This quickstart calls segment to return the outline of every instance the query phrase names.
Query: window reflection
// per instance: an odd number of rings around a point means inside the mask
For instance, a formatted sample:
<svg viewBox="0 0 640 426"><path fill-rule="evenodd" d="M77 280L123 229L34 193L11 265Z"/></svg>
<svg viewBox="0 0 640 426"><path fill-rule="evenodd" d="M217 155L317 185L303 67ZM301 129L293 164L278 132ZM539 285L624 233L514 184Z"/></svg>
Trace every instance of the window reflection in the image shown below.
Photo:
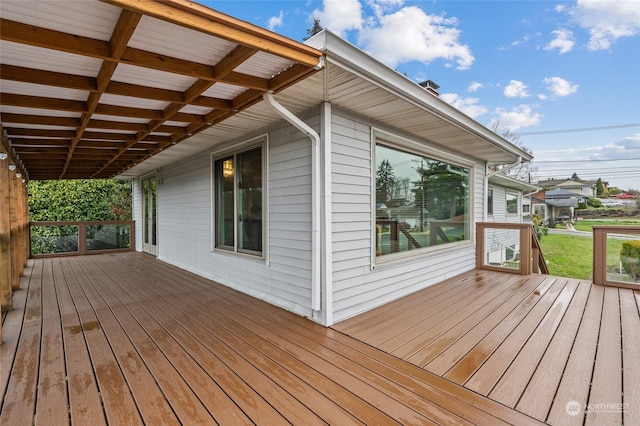
<svg viewBox="0 0 640 426"><path fill-rule="evenodd" d="M377 144L376 149L376 255L381 256L469 239L469 169L443 161L403 151L383 145Z"/></svg>

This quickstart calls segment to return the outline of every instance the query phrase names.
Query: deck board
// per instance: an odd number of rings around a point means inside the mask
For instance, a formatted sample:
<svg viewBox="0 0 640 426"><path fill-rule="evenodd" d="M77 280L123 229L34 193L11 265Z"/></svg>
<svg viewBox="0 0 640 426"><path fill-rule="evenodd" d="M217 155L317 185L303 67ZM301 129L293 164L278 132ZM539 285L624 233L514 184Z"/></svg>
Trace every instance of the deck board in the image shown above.
<svg viewBox="0 0 640 426"><path fill-rule="evenodd" d="M620 303L622 324L623 350L623 382L625 385L623 391L623 402L627 407L623 415L624 424L640 424L640 411L637 407L640 401L640 386L630 386L629 384L636 384L640 383L640 364L638 361L638 354L640 354L640 318L638 315L639 307L634 296L634 292L625 291L620 293ZM635 296L639 294L636 290Z"/></svg>
<svg viewBox="0 0 640 426"><path fill-rule="evenodd" d="M621 333L620 314L619 289L614 287L606 287L605 292L601 323L591 388L588 403L590 407L587 413L585 425L596 425L620 423L620 413L605 407L600 407L601 403L609 407L609 404L620 405L622 401L622 377L620 373L622 369L621 343L622 339Z"/></svg>
<svg viewBox="0 0 640 426"><path fill-rule="evenodd" d="M42 263L36 263L31 273L27 293L27 297L19 340L6 392L3 400L2 411L0 415L0 424L23 425L32 426L36 405L36 399L41 337L41 305Z"/></svg>
<svg viewBox="0 0 640 426"><path fill-rule="evenodd" d="M544 355L540 360L534 373L521 396L516 409L536 418L546 419L568 359L580 324L592 285L588 282L581 281L577 291L559 327L564 332L556 332L552 340L545 350Z"/></svg>
<svg viewBox="0 0 640 426"><path fill-rule="evenodd" d="M583 282L540 275L522 276L484 271L471 271L382 307L384 315L375 310L328 328L155 259L140 252L31 260L14 299L15 310L7 313L0 356L12 366L0 379L6 382L0 417L0 424L113 424L418 424L576 424L607 421L637 423L640 370L636 361L640 343L640 295L629 289L606 289ZM582 413L587 403L617 403L630 405L625 413ZM581 406L575 417L567 414L566 404L574 399ZM449 374L464 362L469 368L459 378ZM389 338L391 329L402 332L408 340ZM372 339L388 353L369 343ZM610 362L617 352L618 362Z"/></svg>
<svg viewBox="0 0 640 426"><path fill-rule="evenodd" d="M478 303L470 303L461 311L458 299L442 300L424 309L437 309L436 314L430 317L431 312L424 313L423 318L446 318L445 322L436 324L426 321L411 333L420 339L405 343L405 351L394 349L390 353L444 379L453 386L462 387L519 413L552 425L611 424L639 424L640 368L636 358L640 348L640 292L628 289L604 288L585 281L533 274L519 279L511 278L509 285L493 299L488 292L477 291ZM345 321L348 327L343 328L341 322L333 326L336 331L383 349L390 349L375 339L362 338L362 332L351 333L351 324L358 324L359 329L366 329L367 321L357 318ZM479 276L494 280L493 289L500 289L504 282L482 271L473 271L456 277L470 287ZM445 294L440 286L453 284L451 280L417 292L414 297L428 301L430 293ZM384 330L384 324L369 322L369 336ZM403 312L404 303L399 301L393 305L398 314ZM385 306L385 315L392 318L396 313ZM375 309L366 314L368 319L377 317ZM417 325L409 320L405 324L393 325L397 327Z"/></svg>
<svg viewBox="0 0 640 426"><path fill-rule="evenodd" d="M40 369L38 377L36 424L42 425L61 424L67 423L68 417L67 401L68 397L65 379L66 372L61 322L51 262L44 262L42 276L42 341L40 359Z"/></svg>

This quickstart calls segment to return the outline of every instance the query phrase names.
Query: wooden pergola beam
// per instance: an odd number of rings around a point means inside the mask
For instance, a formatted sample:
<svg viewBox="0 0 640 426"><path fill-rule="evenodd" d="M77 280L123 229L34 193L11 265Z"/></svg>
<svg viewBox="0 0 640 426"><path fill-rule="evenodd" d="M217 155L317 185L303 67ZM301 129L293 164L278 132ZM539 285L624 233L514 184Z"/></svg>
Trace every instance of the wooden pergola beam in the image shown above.
<svg viewBox="0 0 640 426"><path fill-rule="evenodd" d="M147 0L100 0L107 3L130 10L230 41L258 50L267 52L305 65L311 68L321 66L322 53L316 49L294 42L287 38L195 3L183 0L165 0L161 1Z"/></svg>

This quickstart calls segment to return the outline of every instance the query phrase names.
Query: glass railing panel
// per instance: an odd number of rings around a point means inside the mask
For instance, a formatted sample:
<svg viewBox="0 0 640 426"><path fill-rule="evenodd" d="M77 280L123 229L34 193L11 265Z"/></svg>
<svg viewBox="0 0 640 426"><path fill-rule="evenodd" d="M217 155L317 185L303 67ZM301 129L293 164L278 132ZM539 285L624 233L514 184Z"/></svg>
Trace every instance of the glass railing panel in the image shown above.
<svg viewBox="0 0 640 426"><path fill-rule="evenodd" d="M483 265L488 266L504 268L516 270L520 270L520 249L521 245L520 238L520 229L493 228L488 225L484 230L484 242Z"/></svg>
<svg viewBox="0 0 640 426"><path fill-rule="evenodd" d="M127 224L94 224L86 226L86 250L89 251L109 250L120 249L126 249L130 248L130 226Z"/></svg>
<svg viewBox="0 0 640 426"><path fill-rule="evenodd" d="M36 255L62 253L79 253L79 225L32 225L30 230L31 234L31 254Z"/></svg>

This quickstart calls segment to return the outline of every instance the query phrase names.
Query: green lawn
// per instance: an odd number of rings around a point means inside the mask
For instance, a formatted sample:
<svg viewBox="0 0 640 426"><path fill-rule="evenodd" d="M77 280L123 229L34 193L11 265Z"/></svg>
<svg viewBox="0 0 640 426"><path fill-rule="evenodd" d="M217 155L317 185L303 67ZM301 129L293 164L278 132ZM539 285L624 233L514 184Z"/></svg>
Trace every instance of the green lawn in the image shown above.
<svg viewBox="0 0 640 426"><path fill-rule="evenodd" d="M548 264L550 274L556 276L577 278L580 279L590 279L592 275L593 261L593 239L588 236L579 236L560 234L548 234L542 238L540 242L543 254ZM607 243L607 265L618 265L621 240L609 239Z"/></svg>
<svg viewBox="0 0 640 426"><path fill-rule="evenodd" d="M640 226L640 219L636 217L634 218L621 218L604 220L602 219L585 219L574 222L574 227L576 230L583 231L592 232L593 225L615 225L636 226Z"/></svg>
<svg viewBox="0 0 640 426"><path fill-rule="evenodd" d="M549 234L540 239L540 244L551 275L577 278L582 279L587 279L591 277L592 271L593 241L592 237L557 234Z"/></svg>

